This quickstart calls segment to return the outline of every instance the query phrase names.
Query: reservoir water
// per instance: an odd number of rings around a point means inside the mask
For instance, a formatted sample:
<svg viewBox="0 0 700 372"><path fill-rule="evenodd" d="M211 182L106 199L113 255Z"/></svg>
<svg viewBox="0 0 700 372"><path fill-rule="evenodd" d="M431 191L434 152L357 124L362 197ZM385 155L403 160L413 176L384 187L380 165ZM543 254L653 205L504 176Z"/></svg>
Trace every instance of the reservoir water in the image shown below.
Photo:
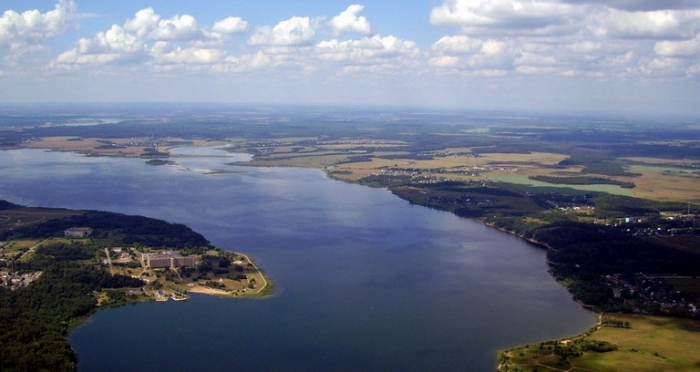
<svg viewBox="0 0 700 372"><path fill-rule="evenodd" d="M78 355L80 371L232 371L494 371L497 349L571 335L582 331L594 323L594 315L580 307L548 274L543 251L509 235L451 214L411 205L386 191L329 180L321 170L241 167L229 163L248 159L242 155L221 158L222 152L188 149L179 152L189 156L174 158L178 165L151 166L140 159L92 157L38 150L0 151L0 198L25 205L113 211L154 217L191 226L218 247L248 253L276 282L276 295L267 299L243 300L195 295L185 302L147 303L99 311L68 337Z"/></svg>

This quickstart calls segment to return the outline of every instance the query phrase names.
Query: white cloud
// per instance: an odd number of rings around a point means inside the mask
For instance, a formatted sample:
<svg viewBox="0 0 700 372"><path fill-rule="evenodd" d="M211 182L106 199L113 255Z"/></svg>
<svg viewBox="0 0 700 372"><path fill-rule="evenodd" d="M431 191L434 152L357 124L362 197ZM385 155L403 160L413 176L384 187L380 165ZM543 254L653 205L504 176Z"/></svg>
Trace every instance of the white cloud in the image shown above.
<svg viewBox="0 0 700 372"><path fill-rule="evenodd" d="M500 71L512 69L516 59L522 54L512 41L508 40L496 40L492 39L482 40L473 40L469 38L461 36L444 37L439 40L433 45L432 50L437 56L430 59L429 63L433 66L440 68L448 68L458 70L471 70Z"/></svg>
<svg viewBox="0 0 700 372"><path fill-rule="evenodd" d="M75 4L71 1L62 1L55 5L54 9L43 14L38 10L29 10L21 13L11 10L5 11L0 19L0 48L16 45L31 44L39 43L49 38L54 37L62 33L73 25L73 18L72 14L75 9Z"/></svg>
<svg viewBox="0 0 700 372"><path fill-rule="evenodd" d="M686 39L694 37L700 30L700 10L681 11L667 10L662 10L643 12L630 12L611 9L602 21L602 25L598 32L603 35L614 38L629 39Z"/></svg>
<svg viewBox="0 0 700 372"><path fill-rule="evenodd" d="M700 7L700 0L563 0L563 2L578 5L587 5L595 3L616 9L630 11L646 11L682 9L691 9Z"/></svg>
<svg viewBox="0 0 700 372"><path fill-rule="evenodd" d="M439 54L453 55L464 54L471 54L477 51L481 48L482 42L476 39L472 39L464 35L458 35L454 36L444 36L432 45L432 50Z"/></svg>
<svg viewBox="0 0 700 372"><path fill-rule="evenodd" d="M385 63L387 59L398 59L402 57L415 57L420 51L417 45L411 41L402 40L393 36L381 37L377 35L372 37L346 41L330 40L318 43L315 49L316 56L321 60L341 62L351 62L355 64L368 64Z"/></svg>
<svg viewBox="0 0 700 372"><path fill-rule="evenodd" d="M430 21L435 25L460 25L459 34L442 37L431 46L428 63L438 69L461 73L468 71L503 71L513 74L554 74L562 76L585 76L599 79L616 78L680 78L690 76L690 65L697 65L700 54L700 0L673 0L665 1L639 0L444 0L432 9ZM490 53L487 42L492 46L499 46L498 42L505 42L503 49L495 48Z"/></svg>
<svg viewBox="0 0 700 372"><path fill-rule="evenodd" d="M158 27L149 34L149 37L154 40L167 41L187 41L199 39L204 37L204 32L199 26L195 18L189 15L183 15L181 16L176 16L170 19L162 20L159 22Z"/></svg>
<svg viewBox="0 0 700 372"><path fill-rule="evenodd" d="M666 76L681 77L686 75L687 65L686 61L682 59L674 58L655 58L647 64L647 72L653 74L660 76Z"/></svg>
<svg viewBox="0 0 700 372"><path fill-rule="evenodd" d="M124 24L124 29L139 38L146 38L158 41L187 41L196 40L204 38L205 34L203 30L198 24L195 18L189 15L175 16L169 19L164 19L151 8L147 8L141 10L136 13L134 18L127 20Z"/></svg>
<svg viewBox="0 0 700 372"><path fill-rule="evenodd" d="M280 22L272 28L266 27L259 27L249 40L249 45L289 46L308 46L314 43L316 36L316 25L312 24L311 19L307 17L292 17L291 19Z"/></svg>
<svg viewBox="0 0 700 372"><path fill-rule="evenodd" d="M518 33L528 32L551 33L556 29L567 26L572 19L579 19L582 14L575 8L569 5L549 0L445 0L441 6L433 8L430 14L430 23L437 25L460 25L469 33L497 32Z"/></svg>
<svg viewBox="0 0 700 372"><path fill-rule="evenodd" d="M515 59L514 63L517 65L527 66L531 67L538 66L552 66L557 64L557 60L551 55L547 56L534 53L527 52L523 52L519 57Z"/></svg>
<svg viewBox="0 0 700 372"><path fill-rule="evenodd" d="M149 62L156 65L161 64L212 64L224 59L226 52L206 45L212 44L209 39L218 37L204 31L195 18L189 15L175 16L165 20L150 7L137 12L133 18L126 20L123 26L114 25L107 31L97 33L94 38L80 38L73 49L60 54L56 59L54 66L63 64L88 65L100 65L104 64ZM231 31L237 22L239 28L246 24L243 20L230 17L219 22L214 26L220 31Z"/></svg>
<svg viewBox="0 0 700 372"><path fill-rule="evenodd" d="M433 58L429 61L431 65L440 68L456 68L460 66L461 62L459 57L455 56L441 56Z"/></svg>
<svg viewBox="0 0 700 372"><path fill-rule="evenodd" d="M147 8L138 11L133 19L127 20L124 24L124 29L139 38L146 38L153 30L157 28L161 20L161 16L155 13L155 11L151 8Z"/></svg>
<svg viewBox="0 0 700 372"><path fill-rule="evenodd" d="M364 35L368 35L372 33L371 23L363 16L357 16L364 8L364 6L356 4L349 6L347 9L331 19L328 23L331 27L335 36L338 36L345 33L358 33Z"/></svg>
<svg viewBox="0 0 700 372"><path fill-rule="evenodd" d="M567 49L576 53L592 53L601 50L602 46L602 42L590 41L583 41L579 42L576 42L567 46Z"/></svg>
<svg viewBox="0 0 700 372"><path fill-rule="evenodd" d="M654 52L661 56L668 57L692 57L700 54L700 35L693 40L679 41L663 41L657 42L654 46Z"/></svg>
<svg viewBox="0 0 700 372"><path fill-rule="evenodd" d="M107 32L100 32L92 39L83 38L78 41L75 48L59 55L56 60L58 63L67 64L101 64L119 62L134 62L143 59L146 54L145 44L137 37L129 33L123 28L117 25L113 25Z"/></svg>
<svg viewBox="0 0 700 372"><path fill-rule="evenodd" d="M212 31L217 33L224 34L229 34L242 33L248 31L248 22L239 17L229 17L217 22L216 22L212 28Z"/></svg>
<svg viewBox="0 0 700 372"><path fill-rule="evenodd" d="M210 48L198 48L194 47L184 48L178 46L174 46L170 43L161 41L156 43L152 49L152 55L156 63L161 64L212 64L220 61L224 58L225 54L222 50Z"/></svg>
<svg viewBox="0 0 700 372"><path fill-rule="evenodd" d="M421 80L430 86L431 81L460 82L463 77L497 78L501 81L553 78L562 81L586 78L611 81L640 82L680 80L697 82L700 71L700 0L438 0L430 13L430 25L410 25L403 30L431 27L425 34L442 29L445 33L431 44L421 45L398 34L387 36L375 35L372 25L363 15L364 5L352 4L334 16L313 18L300 16L256 27L239 17L220 15L213 24L202 24L188 14L160 16L153 8L142 9L122 23L103 28L101 32L78 38L70 50L55 54L42 42L61 33L81 18L73 15L63 2L52 12L6 12L0 19L0 45L1 51L0 68L7 77L23 69L48 74L53 70L90 71L91 66L102 75L127 71L157 74L185 71L215 80L224 79L221 75L207 76L206 73L241 74L279 79L300 79L314 84L343 81L349 72L372 76L372 84L390 76L402 81ZM247 39L235 38L234 34L245 34ZM351 35L353 39L343 40L344 35Z"/></svg>

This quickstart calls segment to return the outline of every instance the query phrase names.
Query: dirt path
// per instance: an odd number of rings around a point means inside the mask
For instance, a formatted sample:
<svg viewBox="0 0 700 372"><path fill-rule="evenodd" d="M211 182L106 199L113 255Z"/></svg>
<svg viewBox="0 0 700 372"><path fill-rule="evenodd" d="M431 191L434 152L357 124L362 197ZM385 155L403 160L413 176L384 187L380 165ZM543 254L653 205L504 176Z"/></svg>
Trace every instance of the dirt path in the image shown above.
<svg viewBox="0 0 700 372"><path fill-rule="evenodd" d="M263 285L259 288L252 294L257 294L267 287L268 283L261 271L255 264L247 255L240 253L240 255L246 258L246 259L253 267L259 274L260 278L262 279Z"/></svg>

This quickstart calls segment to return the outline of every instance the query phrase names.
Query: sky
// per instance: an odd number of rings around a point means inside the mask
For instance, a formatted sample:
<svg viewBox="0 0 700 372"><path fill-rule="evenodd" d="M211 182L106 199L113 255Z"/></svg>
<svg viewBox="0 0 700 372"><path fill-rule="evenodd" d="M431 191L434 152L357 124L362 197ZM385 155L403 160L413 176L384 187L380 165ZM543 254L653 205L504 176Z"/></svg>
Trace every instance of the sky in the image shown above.
<svg viewBox="0 0 700 372"><path fill-rule="evenodd" d="M331 0L211 0L198 2L179 0L2 0L0 7L0 103L81 102L209 102L411 106L467 109L677 115L700 116L700 0L365 0L360 2Z"/></svg>

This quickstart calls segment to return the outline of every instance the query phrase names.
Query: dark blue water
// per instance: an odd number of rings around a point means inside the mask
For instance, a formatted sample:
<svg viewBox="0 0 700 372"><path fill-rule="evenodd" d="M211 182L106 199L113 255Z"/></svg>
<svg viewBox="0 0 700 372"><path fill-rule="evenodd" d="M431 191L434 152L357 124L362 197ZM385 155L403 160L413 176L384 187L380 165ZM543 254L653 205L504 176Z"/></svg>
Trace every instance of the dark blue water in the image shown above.
<svg viewBox="0 0 700 372"><path fill-rule="evenodd" d="M79 368L84 371L208 370L213 371L486 371L495 369L496 349L578 333L594 323L594 315L582 309L548 274L543 251L509 235L444 212L409 205L387 191L332 181L319 170L284 168L256 168L227 166L231 159L209 157L181 158L176 166L151 166L138 159L90 158L73 154L25 150L0 152L0 198L28 205L105 210L149 216L189 225L220 247L250 254L276 282L277 296L258 300L236 300L197 295L185 302L149 303L99 311L88 322L71 333L70 340L79 357ZM225 169L239 173L205 174L208 169Z"/></svg>

